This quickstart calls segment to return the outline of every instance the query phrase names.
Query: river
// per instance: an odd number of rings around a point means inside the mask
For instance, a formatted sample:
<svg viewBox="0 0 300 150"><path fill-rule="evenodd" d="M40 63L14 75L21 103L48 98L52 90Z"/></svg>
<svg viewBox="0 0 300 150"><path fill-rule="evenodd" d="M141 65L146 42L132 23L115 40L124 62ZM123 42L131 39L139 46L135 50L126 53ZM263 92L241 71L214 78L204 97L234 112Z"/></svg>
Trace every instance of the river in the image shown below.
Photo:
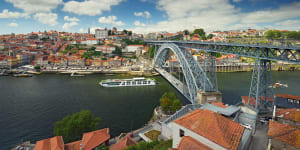
<svg viewBox="0 0 300 150"><path fill-rule="evenodd" d="M119 76L107 76L96 74L83 77L71 77L67 75L46 74L44 75L37 75L31 78L0 77L0 149L8 149L24 141L31 141L33 142L53 136L53 123L66 116L84 109L90 110L96 116L101 118L100 128L110 127L110 133L112 137L116 136L123 132L127 132L142 127L151 118L154 108L159 105L159 99L164 92L169 91L173 91L184 104L188 103L166 80L161 77L154 77L160 84L156 86L140 87L106 88L97 85L100 80L111 78L126 78ZM251 72L243 72L241 73L218 73L218 83L220 91L223 93L223 102L229 104L234 104L240 101L240 96L248 94L251 76ZM275 93L286 93L300 95L299 84L300 86L300 71L296 72L273 72L273 77L274 81L288 84L290 88L275 89Z"/></svg>

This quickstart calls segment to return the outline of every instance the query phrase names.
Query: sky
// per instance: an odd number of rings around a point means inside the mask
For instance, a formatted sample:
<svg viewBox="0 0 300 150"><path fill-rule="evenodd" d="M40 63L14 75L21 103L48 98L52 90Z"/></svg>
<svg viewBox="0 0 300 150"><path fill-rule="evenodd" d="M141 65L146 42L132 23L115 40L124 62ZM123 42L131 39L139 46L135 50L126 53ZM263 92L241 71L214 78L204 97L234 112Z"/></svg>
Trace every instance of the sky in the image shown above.
<svg viewBox="0 0 300 150"><path fill-rule="evenodd" d="M261 29L266 28L270 29L291 30L300 30L300 0L0 0L0 34L21 33L26 33L50 30L64 31L69 32L86 33L90 27L92 29L99 28L109 28L116 27L120 30L126 29L131 30L136 33L163 32L175 32L187 29L192 30L196 28L204 28L206 32L211 32L217 30L225 30L246 29L250 28Z"/></svg>

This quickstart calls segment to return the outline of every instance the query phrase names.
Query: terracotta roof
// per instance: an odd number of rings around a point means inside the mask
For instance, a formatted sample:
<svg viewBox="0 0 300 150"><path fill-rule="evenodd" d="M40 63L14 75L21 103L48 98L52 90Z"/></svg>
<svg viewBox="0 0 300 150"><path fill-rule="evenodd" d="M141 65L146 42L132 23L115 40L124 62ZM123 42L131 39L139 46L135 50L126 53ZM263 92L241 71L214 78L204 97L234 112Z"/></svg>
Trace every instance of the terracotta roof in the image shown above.
<svg viewBox="0 0 300 150"><path fill-rule="evenodd" d="M298 148L300 148L300 131L299 126L297 129L297 127L285 124L281 124L275 121L270 120L269 125L268 136L274 139L279 140L288 144L294 146Z"/></svg>
<svg viewBox="0 0 300 150"><path fill-rule="evenodd" d="M248 104L248 97L250 96L241 96L242 100L242 102ZM256 98L250 98L249 103L249 104L254 105L256 104L255 99ZM267 101L272 102L273 102L274 98L273 97L269 97L268 99L267 97ZM264 99L264 96L261 96L262 99ZM258 107L260 104L261 103L258 103Z"/></svg>
<svg viewBox="0 0 300 150"><path fill-rule="evenodd" d="M126 148L131 145L137 145L137 141L136 143L131 137L128 136L124 138L120 141L110 147L110 150L124 150Z"/></svg>
<svg viewBox="0 0 300 150"><path fill-rule="evenodd" d="M293 99L298 100L300 100L300 96L293 95L285 94L276 94L276 97L285 98Z"/></svg>
<svg viewBox="0 0 300 150"><path fill-rule="evenodd" d="M179 144L177 149L180 150L212 150L212 149L200 142L188 136L186 136L182 138Z"/></svg>
<svg viewBox="0 0 300 150"><path fill-rule="evenodd" d="M80 150L80 148L81 140L73 142L67 144L66 143L64 147L65 149L66 150Z"/></svg>
<svg viewBox="0 0 300 150"><path fill-rule="evenodd" d="M277 108L276 111L276 117L283 118L287 120L289 120L293 121L298 122L300 123L300 109L292 108L294 109L283 109Z"/></svg>
<svg viewBox="0 0 300 150"><path fill-rule="evenodd" d="M62 136L58 136L54 137L42 140L36 142L35 149L36 150L63 150L64 148L64 144Z"/></svg>
<svg viewBox="0 0 300 150"><path fill-rule="evenodd" d="M228 107L221 102L212 102L211 104L216 106L219 107L223 108L227 108Z"/></svg>
<svg viewBox="0 0 300 150"><path fill-rule="evenodd" d="M109 128L105 128L105 129L98 130L86 133L83 134L82 143L82 149L87 150L91 150L95 148L100 145L106 141L110 139Z"/></svg>
<svg viewBox="0 0 300 150"><path fill-rule="evenodd" d="M183 117L180 118L174 121L176 123L202 136L227 149L229 149L236 150L238 147L244 131L244 127L237 123L221 115L209 110L202 109L198 109L189 113Z"/></svg>

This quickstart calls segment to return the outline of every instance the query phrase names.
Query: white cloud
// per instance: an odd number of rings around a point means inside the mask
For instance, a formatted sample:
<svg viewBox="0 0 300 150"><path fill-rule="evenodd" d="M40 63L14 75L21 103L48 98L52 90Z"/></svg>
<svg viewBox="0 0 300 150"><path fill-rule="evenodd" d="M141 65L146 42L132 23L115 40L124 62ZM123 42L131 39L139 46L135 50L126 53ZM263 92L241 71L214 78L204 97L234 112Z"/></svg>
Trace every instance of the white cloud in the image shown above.
<svg viewBox="0 0 300 150"><path fill-rule="evenodd" d="M288 20L284 21L275 23L275 26L274 24L273 28L278 29L282 29L295 30L299 30L300 28L300 20Z"/></svg>
<svg viewBox="0 0 300 150"><path fill-rule="evenodd" d="M15 12L11 12L7 9L5 9L1 12L3 13L0 13L0 18L11 18L15 19L20 18L29 18L30 17L29 14L25 13Z"/></svg>
<svg viewBox="0 0 300 150"><path fill-rule="evenodd" d="M143 11L145 12L134 12L135 17L136 16L148 18L151 18L151 13L147 11Z"/></svg>
<svg viewBox="0 0 300 150"><path fill-rule="evenodd" d="M243 1L241 0L234 0L232 1L237 3Z"/></svg>
<svg viewBox="0 0 300 150"><path fill-rule="evenodd" d="M51 10L57 8L58 5L63 3L63 1L61 0L4 0L7 2L12 3L14 7L19 8L23 10L27 13L45 12L51 12Z"/></svg>
<svg viewBox="0 0 300 150"><path fill-rule="evenodd" d="M136 26L143 26L141 27L147 26L145 24L140 22L141 21L135 21L134 24Z"/></svg>
<svg viewBox="0 0 300 150"><path fill-rule="evenodd" d="M8 26L11 27L18 27L18 24L16 23L9 23Z"/></svg>
<svg viewBox="0 0 300 150"><path fill-rule="evenodd" d="M161 21L156 23L143 26L137 26L131 30L139 33L156 32L163 31L174 32L185 29L192 30L196 28L204 28L208 32L216 30L225 30L247 28L258 28L256 29L267 27L262 25L263 24L273 25L274 27L278 27L279 23L283 25L282 19L283 20L287 19L292 20L300 17L300 2L296 2L281 6L280 8L274 9L264 10L249 12L245 13L241 12L241 8L236 7L228 0L211 0L207 1L201 0L188 0L184 1L180 0L158 0L156 4L158 9L165 12L167 15L168 20ZM296 28L296 26L300 24L296 21L285 22L286 26L282 28L291 29ZM136 13L135 16L142 16L142 13Z"/></svg>
<svg viewBox="0 0 300 150"><path fill-rule="evenodd" d="M98 20L99 23L106 24L111 24L117 26L122 26L126 24L121 21L117 21L117 17L115 16L109 16L107 17L100 17Z"/></svg>
<svg viewBox="0 0 300 150"><path fill-rule="evenodd" d="M244 23L261 23L270 22L279 21L283 19L293 18L300 17L300 2L297 2L282 6L278 9L272 10L265 10L253 12L251 12L247 14L242 18L241 22Z"/></svg>
<svg viewBox="0 0 300 150"><path fill-rule="evenodd" d="M75 17L71 18L69 16L65 16L64 19L65 21L76 22L81 21L79 19Z"/></svg>
<svg viewBox="0 0 300 150"><path fill-rule="evenodd" d="M63 27L62 25L63 30L68 30L72 27L78 25L78 23L76 22L67 22L69 23L64 23Z"/></svg>
<svg viewBox="0 0 300 150"><path fill-rule="evenodd" d="M159 23L147 25L143 27L137 27L133 30L140 33L160 31L164 31L175 32L181 30L187 29L191 30L195 28L203 28L208 31L214 30L221 29L228 25L239 21L239 15L238 17L239 10L227 1L221 0L212 0L208 1L190 0L186 1L178 0L158 0L157 4L157 8L161 10L161 11L165 11L168 16L168 20L157 22Z"/></svg>
<svg viewBox="0 0 300 150"><path fill-rule="evenodd" d="M53 13L36 13L33 17L34 19L44 24L51 25L49 26L54 26L58 24L57 19L58 15L57 17L57 14Z"/></svg>
<svg viewBox="0 0 300 150"><path fill-rule="evenodd" d="M93 16L102 14L103 11L110 11L112 6L118 5L119 3L123 1L124 0L88 0L80 1L82 2L71 0L73 1L69 1L64 4L63 11L64 11L80 15L86 15Z"/></svg>

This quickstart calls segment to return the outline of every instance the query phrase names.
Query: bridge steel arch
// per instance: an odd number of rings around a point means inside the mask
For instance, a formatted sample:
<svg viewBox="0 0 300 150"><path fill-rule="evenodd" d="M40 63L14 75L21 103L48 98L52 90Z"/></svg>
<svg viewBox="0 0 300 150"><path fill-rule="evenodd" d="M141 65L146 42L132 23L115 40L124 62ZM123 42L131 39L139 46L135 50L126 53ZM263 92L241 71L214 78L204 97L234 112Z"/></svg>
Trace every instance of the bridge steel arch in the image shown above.
<svg viewBox="0 0 300 150"><path fill-rule="evenodd" d="M161 44L158 50L155 51L154 61L153 66L154 64L154 68L158 68L161 69L165 63L166 61L166 56L168 52L168 50L171 50L177 57L182 68L188 90L188 95L182 91L183 93L182 94L187 97L192 104L195 104L198 90L205 91L213 92L218 90L216 85L212 84L211 79L210 79L206 76L206 72L204 70L200 65L193 57L191 53L187 50L183 48L178 47L176 44L171 43L167 43L165 44Z"/></svg>

